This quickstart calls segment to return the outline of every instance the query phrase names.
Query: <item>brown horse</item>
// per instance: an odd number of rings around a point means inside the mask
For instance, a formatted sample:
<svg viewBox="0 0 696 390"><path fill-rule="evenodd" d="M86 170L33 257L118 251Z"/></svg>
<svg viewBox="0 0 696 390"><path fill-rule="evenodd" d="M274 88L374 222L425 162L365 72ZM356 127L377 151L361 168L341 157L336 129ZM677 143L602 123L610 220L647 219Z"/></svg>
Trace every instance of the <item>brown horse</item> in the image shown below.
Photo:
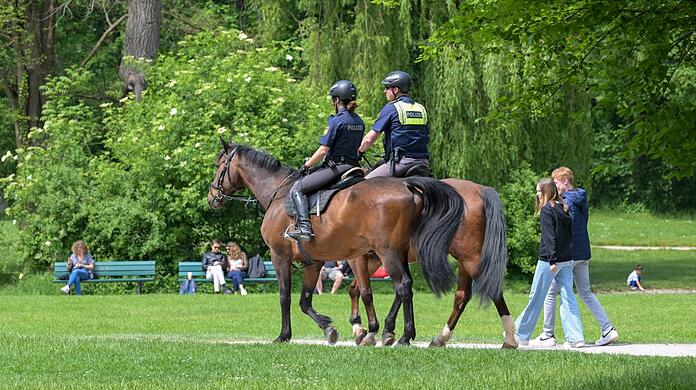
<svg viewBox="0 0 696 390"><path fill-rule="evenodd" d="M503 296L502 286L507 260L505 222L501 203L497 192L492 188L479 185L470 181L455 179L442 180L455 189L464 201L466 209L456 234L448 252L459 261L458 289L455 294L453 311L441 333L432 340L431 346L446 346L462 313L472 296L472 281L475 292L483 299L490 298L494 303L502 322L505 335L504 348L517 348L517 343L514 337L515 326ZM359 283L357 279L349 288L352 310L351 317L356 343L372 344L372 340L363 343L364 338L374 337L372 328L369 333L360 325L358 294ZM388 345L394 342L394 326L401 302L397 295L385 322L383 334L383 344ZM366 262L351 262L351 266L355 265L361 275L371 275L380 265L379 259L371 258L365 267ZM415 261L414 253L409 252L409 261ZM369 276L367 280L369 290Z"/></svg>
<svg viewBox="0 0 696 390"><path fill-rule="evenodd" d="M277 160L265 153L246 146L223 143L223 149L218 157L216 172L208 193L208 202L214 208L220 208L232 193L247 187L266 210L261 229L262 237L271 251L271 257L278 279L282 320L281 331L276 342L288 342L292 336L290 316L291 266L293 259L314 259L304 270L303 288L300 303L301 310L312 318L322 330L330 343L336 342L337 333L331 324L331 319L316 312L312 306L312 294L323 262L343 258L354 258L372 252L380 257L395 283L395 290L404 306L404 334L398 343L407 345L415 336L412 300L412 281L407 261L407 253L413 247L423 265L425 279L435 293L447 291L453 283L454 276L447 260L447 252L462 216L464 206L461 198L452 187L431 178L412 178L408 179L382 178L361 182L336 194L324 214L311 217L315 235L313 240L297 245L284 238L284 233L293 222L286 212L284 202L290 185L297 177L297 172L280 164ZM372 295L363 295L366 307L371 307ZM368 318L373 323L377 318Z"/></svg>

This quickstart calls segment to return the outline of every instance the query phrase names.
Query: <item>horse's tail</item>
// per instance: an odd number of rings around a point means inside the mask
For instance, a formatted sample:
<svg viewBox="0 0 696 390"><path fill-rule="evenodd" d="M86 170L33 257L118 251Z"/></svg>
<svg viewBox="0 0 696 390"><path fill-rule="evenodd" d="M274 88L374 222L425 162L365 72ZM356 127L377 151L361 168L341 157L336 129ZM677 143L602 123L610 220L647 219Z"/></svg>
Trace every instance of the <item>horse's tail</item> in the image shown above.
<svg viewBox="0 0 696 390"><path fill-rule="evenodd" d="M481 255L479 273L475 280L474 287L475 293L480 296L482 302L487 297L495 301L501 296L503 287L503 280L508 259L506 235L506 223L503 211L503 207L498 194L492 187L484 187L480 192L480 196L484 203L484 207L486 215L486 228L484 241Z"/></svg>
<svg viewBox="0 0 696 390"><path fill-rule="evenodd" d="M407 179L408 184L418 189L423 199L423 207L421 217L412 240L415 244L418 259L421 263L425 280L432 291L438 296L442 293L450 290L455 280L453 272L448 261L448 253L450 245L460 224L464 210L464 203L460 195L450 186L435 179L424 177L412 177Z"/></svg>

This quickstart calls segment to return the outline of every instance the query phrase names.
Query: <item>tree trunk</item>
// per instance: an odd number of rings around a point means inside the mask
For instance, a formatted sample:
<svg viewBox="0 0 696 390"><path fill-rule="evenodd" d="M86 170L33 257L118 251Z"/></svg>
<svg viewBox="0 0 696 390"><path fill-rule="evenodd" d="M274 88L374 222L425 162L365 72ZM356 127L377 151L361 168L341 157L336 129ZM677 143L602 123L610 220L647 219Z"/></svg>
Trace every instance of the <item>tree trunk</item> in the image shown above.
<svg viewBox="0 0 696 390"><path fill-rule="evenodd" d="M40 127L42 109L45 99L40 87L44 84L54 65L55 53L54 45L55 35L55 0L31 0L24 3L16 3L14 19L10 19L11 25L7 26L10 32L8 36L10 44L4 47L14 52L15 64L0 68L0 76L2 80L2 86L13 110L17 114L14 120L16 148L20 148L26 144L29 130L33 127Z"/></svg>
<svg viewBox="0 0 696 390"><path fill-rule="evenodd" d="M140 101L142 91L147 88L145 71L149 63L155 59L159 43L162 5L161 0L129 0L124 49L124 56L119 68L119 74L124 82L124 95L133 90L136 95L136 100Z"/></svg>

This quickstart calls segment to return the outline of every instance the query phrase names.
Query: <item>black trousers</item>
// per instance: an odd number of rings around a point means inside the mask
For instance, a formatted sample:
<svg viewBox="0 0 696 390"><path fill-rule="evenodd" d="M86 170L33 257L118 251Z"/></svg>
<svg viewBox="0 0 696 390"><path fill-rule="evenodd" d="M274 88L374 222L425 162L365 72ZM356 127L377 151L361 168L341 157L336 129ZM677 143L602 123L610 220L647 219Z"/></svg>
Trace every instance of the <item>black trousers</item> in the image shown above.
<svg viewBox="0 0 696 390"><path fill-rule="evenodd" d="M345 172L354 167L353 165L347 164L338 164L334 167L325 166L296 181L290 191L299 191L306 195L325 186L340 177Z"/></svg>

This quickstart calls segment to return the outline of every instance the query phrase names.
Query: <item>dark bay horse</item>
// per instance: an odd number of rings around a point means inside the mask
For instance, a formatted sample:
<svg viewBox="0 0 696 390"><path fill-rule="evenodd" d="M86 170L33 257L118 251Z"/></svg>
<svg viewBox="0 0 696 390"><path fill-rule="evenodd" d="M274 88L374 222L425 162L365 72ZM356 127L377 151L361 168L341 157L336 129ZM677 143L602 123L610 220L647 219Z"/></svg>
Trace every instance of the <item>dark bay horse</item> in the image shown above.
<svg viewBox="0 0 696 390"><path fill-rule="evenodd" d="M498 194L493 188L482 186L470 181L455 179L442 180L455 189L464 201L466 208L455 236L448 251L459 262L458 286L454 299L453 311L441 333L432 340L431 346L445 346L450 339L456 325L467 304L472 297L472 281L475 292L483 299L490 298L494 303L501 319L505 335L503 348L517 348L517 343L514 337L515 326L503 296L502 285L507 263L506 230L502 206ZM363 343L363 337L374 337L360 326L358 294L360 286L357 278L349 289L352 306L351 319L354 329L354 335L358 344ZM394 330L396 318L401 304L399 297L395 295L395 300L385 322L383 334L383 344L388 345L394 342ZM379 259L371 258L365 270L365 262L355 264L357 268L364 267L358 272L370 275L380 266ZM408 261L415 262L416 255L411 250ZM373 344L372 339L363 344ZM367 281L369 290L369 277Z"/></svg>
<svg viewBox="0 0 696 390"><path fill-rule="evenodd" d="M290 316L291 266L293 259L314 259L304 270L303 288L300 303L301 310L312 318L322 330L330 343L336 342L337 333L331 324L331 319L316 312L312 306L312 295L323 261L360 257L368 252L379 256L394 281L396 293L404 307L404 333L398 343L407 345L416 336L413 318L412 291L412 280L407 261L408 252L412 247L423 264L424 278L435 293L445 292L452 287L454 276L447 260L447 252L463 214L464 205L461 198L452 187L431 178L411 178L407 179L381 178L361 182L336 194L324 214L311 216L315 239L298 245L283 238L283 234L293 221L285 211L284 200L291 184L297 177L297 173L265 153L246 146L223 143L223 149L218 157L216 172L208 192L208 201L212 208L220 208L232 193L247 187L266 210L261 229L262 237L271 251L271 258L278 278L282 323L277 342L288 342L292 336ZM363 295L366 307L371 307L372 295ZM368 320L376 322L368 313Z"/></svg>

